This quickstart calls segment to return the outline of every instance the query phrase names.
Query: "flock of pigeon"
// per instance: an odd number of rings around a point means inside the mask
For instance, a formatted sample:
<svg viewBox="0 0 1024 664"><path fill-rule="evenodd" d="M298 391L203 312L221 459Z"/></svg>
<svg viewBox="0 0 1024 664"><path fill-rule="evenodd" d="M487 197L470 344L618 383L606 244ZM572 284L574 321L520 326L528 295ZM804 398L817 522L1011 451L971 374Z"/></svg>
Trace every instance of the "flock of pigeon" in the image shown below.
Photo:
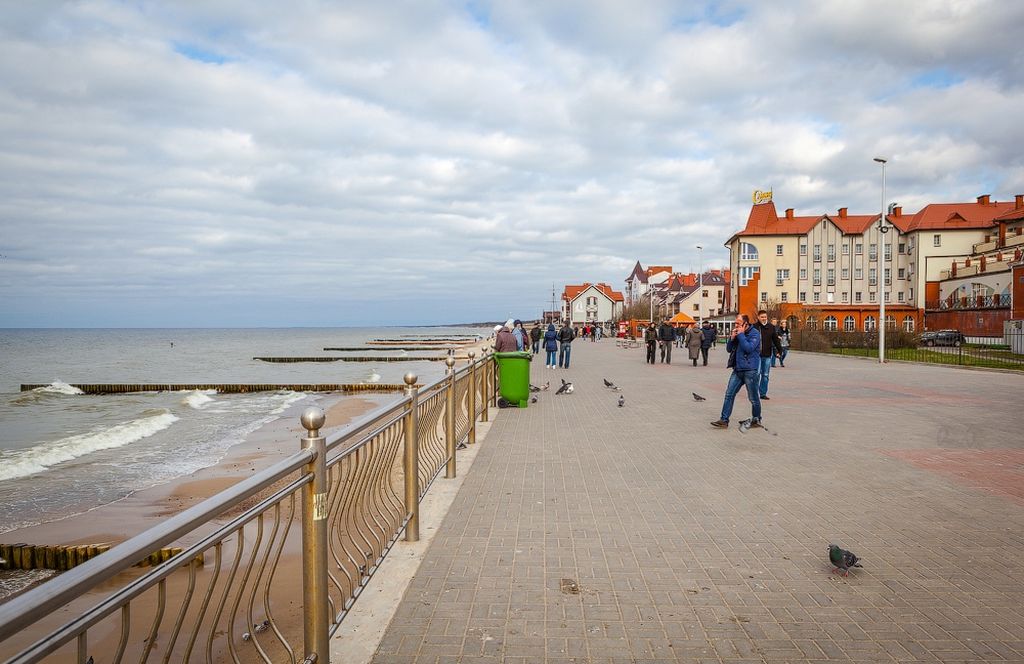
<svg viewBox="0 0 1024 664"><path fill-rule="evenodd" d="M853 567L862 568L859 556L834 544L829 544L828 549L829 560L833 567L833 573L841 574L846 578L849 574L849 570ZM561 379L561 385L555 393L556 395L573 394L575 389L572 382ZM622 388L605 378L603 380L604 386L610 390L621 393ZM550 386L550 380L542 386L538 387L531 384L530 391L535 393L548 390ZM750 428L751 420L747 419L740 422L740 431L745 433ZM697 402L705 402L707 398L695 392L691 392L693 399ZM617 403L618 407L622 408L625 404L624 395L620 394ZM536 402L536 396L531 401Z"/></svg>

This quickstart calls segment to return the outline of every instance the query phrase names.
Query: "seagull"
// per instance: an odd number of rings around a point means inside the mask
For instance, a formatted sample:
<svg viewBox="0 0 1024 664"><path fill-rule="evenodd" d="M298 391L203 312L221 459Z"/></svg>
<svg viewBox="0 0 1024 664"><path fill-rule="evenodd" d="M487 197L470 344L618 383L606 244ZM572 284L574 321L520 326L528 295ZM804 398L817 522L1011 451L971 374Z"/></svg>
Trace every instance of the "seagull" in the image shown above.
<svg viewBox="0 0 1024 664"><path fill-rule="evenodd" d="M561 378L562 386L556 391L556 395L566 394L570 394L574 392L574 387L572 382L568 382Z"/></svg>
<svg viewBox="0 0 1024 664"><path fill-rule="evenodd" d="M848 576L850 567L862 567L857 556L850 551L845 550L831 543L828 548L829 556L830 561L834 567L833 572L836 573L843 572L843 576Z"/></svg>
<svg viewBox="0 0 1024 664"><path fill-rule="evenodd" d="M692 394L694 400L698 402L705 401L706 401L706 398L694 392Z"/></svg>
<svg viewBox="0 0 1024 664"><path fill-rule="evenodd" d="M618 407L620 407L620 408L624 406L625 400L623 395L620 395L618 401Z"/></svg>

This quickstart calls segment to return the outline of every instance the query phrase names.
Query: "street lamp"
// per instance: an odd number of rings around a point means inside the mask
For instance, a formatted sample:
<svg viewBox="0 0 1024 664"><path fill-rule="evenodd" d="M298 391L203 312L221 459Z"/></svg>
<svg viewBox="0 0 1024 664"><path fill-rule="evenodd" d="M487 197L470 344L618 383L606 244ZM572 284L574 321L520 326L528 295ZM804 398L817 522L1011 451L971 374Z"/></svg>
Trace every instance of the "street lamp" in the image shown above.
<svg viewBox="0 0 1024 664"><path fill-rule="evenodd" d="M885 309L886 299L884 259L885 255L886 234L889 229L885 217L886 210L885 201L885 170L887 159L882 157L875 157L874 161L881 164L881 174L882 180L880 218L878 224L879 238L878 270L880 301L879 332L879 363L885 363L885 348L886 318Z"/></svg>
<svg viewBox="0 0 1024 664"><path fill-rule="evenodd" d="M698 325L702 325L703 307L702 280L702 251L703 247L700 245L696 245L696 249L698 250L699 254L698 287L698 296L699 298L698 303L699 307L698 312Z"/></svg>

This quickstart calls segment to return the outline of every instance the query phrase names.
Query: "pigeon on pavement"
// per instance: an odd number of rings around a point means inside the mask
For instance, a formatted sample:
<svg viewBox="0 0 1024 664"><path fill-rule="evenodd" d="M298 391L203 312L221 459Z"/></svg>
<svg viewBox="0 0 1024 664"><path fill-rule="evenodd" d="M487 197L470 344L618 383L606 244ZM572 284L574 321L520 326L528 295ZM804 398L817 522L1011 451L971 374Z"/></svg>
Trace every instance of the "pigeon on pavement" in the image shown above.
<svg viewBox="0 0 1024 664"><path fill-rule="evenodd" d="M618 407L620 407L620 408L624 406L625 400L623 395L620 395L619 399L618 400Z"/></svg>
<svg viewBox="0 0 1024 664"><path fill-rule="evenodd" d="M706 398L694 392L693 391L692 395L695 401L699 402L704 401L706 401Z"/></svg>
<svg viewBox="0 0 1024 664"><path fill-rule="evenodd" d="M531 393L541 392L541 388L530 384L529 389Z"/></svg>
<svg viewBox="0 0 1024 664"><path fill-rule="evenodd" d="M574 387L572 382L568 382L563 379L561 379L562 384L556 392L556 395L566 394L570 394L574 392Z"/></svg>
<svg viewBox="0 0 1024 664"><path fill-rule="evenodd" d="M604 385L609 388L614 387L614 384L608 380L607 379L603 379Z"/></svg>
<svg viewBox="0 0 1024 664"><path fill-rule="evenodd" d="M844 576L848 576L850 567L862 567L857 556L850 551L845 550L834 544L830 544L828 548L829 556L830 561L834 567L833 572L836 573L842 572Z"/></svg>
<svg viewBox="0 0 1024 664"><path fill-rule="evenodd" d="M550 381L547 381L544 385L540 386L540 390L543 391L547 391L550 387Z"/></svg>

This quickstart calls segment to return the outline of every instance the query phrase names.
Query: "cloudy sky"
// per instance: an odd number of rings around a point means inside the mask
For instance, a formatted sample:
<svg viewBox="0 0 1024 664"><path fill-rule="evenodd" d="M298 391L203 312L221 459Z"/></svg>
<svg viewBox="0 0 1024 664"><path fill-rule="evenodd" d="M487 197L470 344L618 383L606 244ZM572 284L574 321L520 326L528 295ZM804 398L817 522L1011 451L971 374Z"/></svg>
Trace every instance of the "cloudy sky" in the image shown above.
<svg viewBox="0 0 1024 664"><path fill-rule="evenodd" d="M635 260L696 270L700 243L705 267L728 264L723 242L746 222L752 190L773 188L777 207L812 215L848 206L852 214L879 209L880 171L872 156L886 155L889 197L911 211L924 204L1024 193L1024 4L1015 0L714 2L573 0L269 2L249 0L160 1L6 2L0 16L0 326L293 326L431 323L534 316L550 302L552 285L604 280L619 288Z"/></svg>

